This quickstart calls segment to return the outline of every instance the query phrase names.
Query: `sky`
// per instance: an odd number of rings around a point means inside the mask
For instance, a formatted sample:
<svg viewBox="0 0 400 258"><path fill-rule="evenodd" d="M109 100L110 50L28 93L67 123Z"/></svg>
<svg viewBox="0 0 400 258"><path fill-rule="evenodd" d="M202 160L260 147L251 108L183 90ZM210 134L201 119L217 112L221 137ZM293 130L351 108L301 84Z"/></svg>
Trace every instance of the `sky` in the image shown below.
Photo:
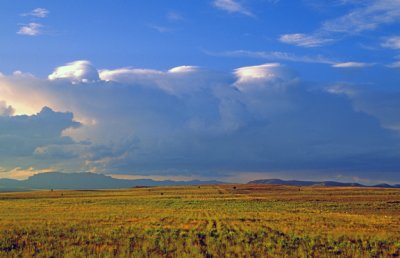
<svg viewBox="0 0 400 258"><path fill-rule="evenodd" d="M400 183L400 0L209 0L129 1L125 0L71 1L38 0L34 1L0 0L0 178L23 179L40 172L94 172L122 178L188 179L216 179L234 183L263 178L330 180L366 183Z"/></svg>

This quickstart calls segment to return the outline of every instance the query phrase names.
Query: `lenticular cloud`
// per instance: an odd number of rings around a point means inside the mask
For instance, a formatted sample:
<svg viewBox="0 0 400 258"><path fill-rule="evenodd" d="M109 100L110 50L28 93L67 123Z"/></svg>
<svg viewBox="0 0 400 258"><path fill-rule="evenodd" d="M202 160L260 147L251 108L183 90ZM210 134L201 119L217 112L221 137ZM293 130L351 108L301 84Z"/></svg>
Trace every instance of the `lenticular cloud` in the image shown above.
<svg viewBox="0 0 400 258"><path fill-rule="evenodd" d="M74 83L83 83L94 82L100 79L97 71L92 65L89 61L83 60L79 61L72 62L62 66L56 68L53 73L48 76L48 80L63 80L61 79L69 80Z"/></svg>

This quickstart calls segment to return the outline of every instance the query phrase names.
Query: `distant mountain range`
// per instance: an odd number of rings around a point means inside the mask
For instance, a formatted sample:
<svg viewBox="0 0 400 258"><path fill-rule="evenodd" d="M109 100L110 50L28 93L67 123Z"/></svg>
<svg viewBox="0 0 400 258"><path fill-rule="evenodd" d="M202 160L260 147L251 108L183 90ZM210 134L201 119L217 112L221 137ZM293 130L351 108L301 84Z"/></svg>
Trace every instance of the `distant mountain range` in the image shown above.
<svg viewBox="0 0 400 258"><path fill-rule="evenodd" d="M125 188L143 186L179 186L196 185L223 184L223 182L215 181L201 181L197 180L189 181L173 181L169 180L163 181L157 181L149 179L137 179L133 180L123 179L118 179L105 175L93 173L68 173L53 172L49 173L43 173L32 176L25 180L0 179L0 191L20 191L36 189L74 189L78 190L99 189L104 189Z"/></svg>
<svg viewBox="0 0 400 258"><path fill-rule="evenodd" d="M125 188L147 186L147 187L158 186L180 186L201 185L224 184L224 182L216 181L201 181L197 180L187 181L173 181L171 180L159 181L148 179L137 179L133 180L125 179L117 179L110 176L100 174L83 172L81 173L67 173L53 172L51 173L43 173L32 176L25 180L0 179L0 192L33 190L38 189L52 189L85 190ZM345 186L368 187L395 188L400 188L399 184L395 185L383 184L368 186L356 183L346 183L331 181L304 181L292 180L270 179L249 181L248 184L269 184L278 185L301 186Z"/></svg>
<svg viewBox="0 0 400 258"><path fill-rule="evenodd" d="M260 180L256 180L248 182L248 184L266 184L279 185L300 186L347 186L366 187L370 187L391 188L400 188L400 184L393 185L385 184L380 184L369 186L357 183L345 183L333 181L304 181L292 180L270 179L262 179Z"/></svg>

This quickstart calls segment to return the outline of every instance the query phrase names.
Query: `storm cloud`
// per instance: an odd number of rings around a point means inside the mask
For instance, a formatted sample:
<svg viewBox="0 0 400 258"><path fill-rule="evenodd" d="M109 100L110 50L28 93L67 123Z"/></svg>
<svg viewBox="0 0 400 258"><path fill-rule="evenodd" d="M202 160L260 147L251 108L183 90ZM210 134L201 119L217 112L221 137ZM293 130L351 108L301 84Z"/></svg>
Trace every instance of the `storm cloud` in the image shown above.
<svg viewBox="0 0 400 258"><path fill-rule="evenodd" d="M294 71L277 63L237 68L231 73L216 72L193 66L183 66L164 71L137 68L103 69L97 70L89 61L77 61L57 68L46 80L22 73L0 77L0 140L2 147L0 160L8 160L8 167L21 167L20 163L37 165L39 160L49 166L55 165L60 170L95 171L101 173L143 175L196 175L206 177L230 175L236 173L278 171L294 174L306 171L323 171L329 176L339 175L400 180L400 154L398 118L394 114L399 111L397 94L385 110L374 104L376 100L369 92L352 87L304 82ZM43 110L32 115L33 110L47 106ZM74 166L68 166L65 160L73 161Z"/></svg>
<svg viewBox="0 0 400 258"><path fill-rule="evenodd" d="M75 121L74 122L72 113L66 113L56 112L45 106L39 113L32 115L22 115L12 116L10 111L4 112L0 117L0 159L1 167L11 169L18 167L24 167L28 168L34 166L39 167L53 165L57 163L58 159L64 160L68 157L67 152L68 146L76 144L71 137L62 134L65 129L70 128L78 128L81 124ZM42 157L45 157L51 153L51 160L42 160ZM7 110L12 110L12 107L8 106ZM56 157L55 153L58 153L59 157Z"/></svg>

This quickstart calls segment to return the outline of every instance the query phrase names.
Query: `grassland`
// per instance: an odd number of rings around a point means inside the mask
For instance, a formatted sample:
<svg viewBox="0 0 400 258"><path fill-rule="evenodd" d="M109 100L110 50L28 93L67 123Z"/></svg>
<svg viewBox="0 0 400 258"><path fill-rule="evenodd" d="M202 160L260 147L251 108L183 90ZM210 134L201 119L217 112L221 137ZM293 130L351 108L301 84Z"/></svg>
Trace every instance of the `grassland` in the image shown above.
<svg viewBox="0 0 400 258"><path fill-rule="evenodd" d="M50 191L15 193L0 193L0 257L205 257L398 257L400 253L400 189L298 187L249 185L220 185L222 186L165 187L96 191Z"/></svg>

